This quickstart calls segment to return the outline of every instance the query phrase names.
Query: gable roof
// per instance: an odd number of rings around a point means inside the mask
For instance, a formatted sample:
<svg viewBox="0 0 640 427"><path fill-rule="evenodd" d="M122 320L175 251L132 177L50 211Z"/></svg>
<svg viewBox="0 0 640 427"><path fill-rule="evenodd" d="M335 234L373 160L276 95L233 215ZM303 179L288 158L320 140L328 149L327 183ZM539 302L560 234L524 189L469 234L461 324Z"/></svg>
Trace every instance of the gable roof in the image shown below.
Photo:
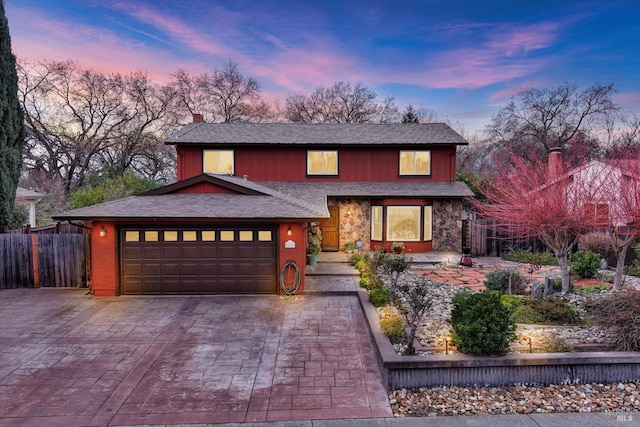
<svg viewBox="0 0 640 427"><path fill-rule="evenodd" d="M219 219L227 220L272 219L312 219L329 217L326 200L322 195L304 199L283 193L276 189L253 182L247 179L230 176L204 174L196 177L135 196L68 211L52 216L57 220L69 220L73 219L88 220L137 220L142 219L165 220L196 220ZM236 190L236 194L221 193L209 194L172 194L171 192L200 182L209 182ZM188 181L188 185L183 184Z"/></svg>
<svg viewBox="0 0 640 427"><path fill-rule="evenodd" d="M389 124L315 124L281 123L193 123L182 126L167 139L166 144L194 144L221 145L236 144L259 145L271 144L294 145L423 145L467 145L468 143L464 138L444 123L404 124L399 123Z"/></svg>

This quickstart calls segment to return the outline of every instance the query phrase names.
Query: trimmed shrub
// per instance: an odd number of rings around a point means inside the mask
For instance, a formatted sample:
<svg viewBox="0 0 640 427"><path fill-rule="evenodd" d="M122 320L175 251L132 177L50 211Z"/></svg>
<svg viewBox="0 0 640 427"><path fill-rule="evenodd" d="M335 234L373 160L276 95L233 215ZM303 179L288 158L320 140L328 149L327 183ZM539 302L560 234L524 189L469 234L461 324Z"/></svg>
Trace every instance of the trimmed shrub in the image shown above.
<svg viewBox="0 0 640 427"><path fill-rule="evenodd" d="M607 328L613 348L618 351L640 351L640 335L638 332L640 329L640 292L629 292L623 291L613 293L609 296L590 303L588 309L589 317L603 327Z"/></svg>
<svg viewBox="0 0 640 427"><path fill-rule="evenodd" d="M389 286L394 287L396 284L399 278L409 270L413 260L409 258L404 254L389 254L383 257L381 265L379 269L381 274L387 277L390 281Z"/></svg>
<svg viewBox="0 0 640 427"><path fill-rule="evenodd" d="M369 295L369 300L374 307L380 307L385 305L389 303L391 295L391 293L389 290L381 288L375 288L370 290Z"/></svg>
<svg viewBox="0 0 640 427"><path fill-rule="evenodd" d="M530 324L538 324L543 322L543 316L535 309L529 305L523 304L518 306L514 309L512 317L515 323Z"/></svg>
<svg viewBox="0 0 640 427"><path fill-rule="evenodd" d="M571 268L573 272L582 278L591 278L595 276L601 264L600 256L590 251L579 251L571 255Z"/></svg>
<svg viewBox="0 0 640 427"><path fill-rule="evenodd" d="M616 260L616 256L612 246L612 240L610 236L605 233L599 232L594 232L580 238L579 245L580 250L585 251L589 251L598 254L600 258L603 258L609 262Z"/></svg>
<svg viewBox="0 0 640 427"><path fill-rule="evenodd" d="M524 301L524 304L530 307L538 313L540 314L541 318L540 322L554 324L579 324L581 321L580 317L573 308L564 299L551 297L542 299L529 298Z"/></svg>
<svg viewBox="0 0 640 427"><path fill-rule="evenodd" d="M528 264L532 263L540 265L550 265L554 266L559 264L554 253L550 252L534 253L529 250L521 249L516 250L502 255L503 259L510 261Z"/></svg>
<svg viewBox="0 0 640 427"><path fill-rule="evenodd" d="M511 294L522 295L526 293L527 279L517 271L513 270L493 270L487 274L484 283L487 290L500 291L498 292L509 294L509 281L511 276Z"/></svg>
<svg viewBox="0 0 640 427"><path fill-rule="evenodd" d="M389 339L392 343L397 344L404 342L406 335L405 329L405 325L403 319L399 316L391 316L380 319L380 326L382 331Z"/></svg>
<svg viewBox="0 0 640 427"><path fill-rule="evenodd" d="M486 291L478 293L460 292L453 299L454 307L451 314L452 331L451 335L452 341L459 351L463 353L481 356L498 355L505 355L509 350L509 346L516 338L516 326L511 317L512 313L501 301L499 292L493 291Z"/></svg>

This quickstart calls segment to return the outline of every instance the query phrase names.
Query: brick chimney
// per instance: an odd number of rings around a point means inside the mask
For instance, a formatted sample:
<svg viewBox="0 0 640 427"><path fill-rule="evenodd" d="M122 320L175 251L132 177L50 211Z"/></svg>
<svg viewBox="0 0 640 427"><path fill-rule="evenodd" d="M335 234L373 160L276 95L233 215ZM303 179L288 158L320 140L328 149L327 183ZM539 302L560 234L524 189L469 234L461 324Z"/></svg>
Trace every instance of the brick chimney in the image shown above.
<svg viewBox="0 0 640 427"><path fill-rule="evenodd" d="M204 122L203 115L201 114L193 113L192 115L193 119L193 123L202 123Z"/></svg>
<svg viewBox="0 0 640 427"><path fill-rule="evenodd" d="M559 147L555 147L550 149L548 157L548 179L554 179L561 175L563 170L562 159L562 149Z"/></svg>

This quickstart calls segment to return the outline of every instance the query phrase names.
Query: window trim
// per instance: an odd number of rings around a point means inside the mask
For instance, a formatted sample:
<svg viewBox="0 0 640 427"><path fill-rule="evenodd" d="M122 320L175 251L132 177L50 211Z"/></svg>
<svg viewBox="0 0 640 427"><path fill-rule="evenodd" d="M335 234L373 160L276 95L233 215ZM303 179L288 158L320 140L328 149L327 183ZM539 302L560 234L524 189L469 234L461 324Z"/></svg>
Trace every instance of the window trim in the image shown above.
<svg viewBox="0 0 640 427"><path fill-rule="evenodd" d="M384 215L385 209L384 211L384 206L380 205L372 205L371 208L371 232L370 230L371 236L371 241L384 241ZM380 209L380 222L374 222L374 210ZM376 236L374 232L374 225L379 223L380 227L380 235Z"/></svg>
<svg viewBox="0 0 640 427"><path fill-rule="evenodd" d="M203 149L202 156L202 167L203 173L208 173L220 175L229 175L233 176L235 173L235 149ZM218 155L217 171L207 171L206 168L205 154L208 152L215 152L219 153L224 152L230 152L232 157L231 172L219 172L220 168L220 156Z"/></svg>
<svg viewBox="0 0 640 427"><path fill-rule="evenodd" d="M423 205L423 241L433 241L433 205ZM429 222L427 222L427 212L429 212Z"/></svg>
<svg viewBox="0 0 640 427"><path fill-rule="evenodd" d="M421 205L394 205L390 206L386 206L386 214L385 212L386 225L385 229L386 233L386 241L391 242L397 241L412 242L418 242L422 241L422 225L423 220L422 217L423 211ZM408 238L390 238L390 229L391 223L390 216L390 208L399 209L408 209L417 210L418 214L418 223L415 231L417 231L417 238L410 239Z"/></svg>
<svg viewBox="0 0 640 427"><path fill-rule="evenodd" d="M432 161L431 150L399 150L398 163L399 168L398 172L400 176L431 176L431 171ZM416 163L416 153L428 153L428 172L417 172ZM402 153L414 153L413 170L410 172L403 172L402 163Z"/></svg>
<svg viewBox="0 0 640 427"><path fill-rule="evenodd" d="M306 155L306 172L307 176L339 176L339 154L338 150L316 150L308 149ZM310 153L322 153L322 172L318 173L312 173L310 170L310 164L309 157ZM336 161L335 170L337 171L334 173L329 173L325 172L325 153L335 153Z"/></svg>

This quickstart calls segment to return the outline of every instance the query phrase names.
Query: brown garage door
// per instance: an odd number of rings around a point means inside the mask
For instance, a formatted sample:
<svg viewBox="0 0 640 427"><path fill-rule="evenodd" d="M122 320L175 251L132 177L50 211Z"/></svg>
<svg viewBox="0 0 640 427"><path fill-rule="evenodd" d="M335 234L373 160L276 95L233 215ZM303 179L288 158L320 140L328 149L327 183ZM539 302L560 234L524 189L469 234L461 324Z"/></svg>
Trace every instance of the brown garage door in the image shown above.
<svg viewBox="0 0 640 427"><path fill-rule="evenodd" d="M124 228L120 229L121 255L121 294L208 294L231 293L275 293L277 270L276 261L276 232L274 228L262 227L249 229L229 228L201 228L197 229L177 228Z"/></svg>

